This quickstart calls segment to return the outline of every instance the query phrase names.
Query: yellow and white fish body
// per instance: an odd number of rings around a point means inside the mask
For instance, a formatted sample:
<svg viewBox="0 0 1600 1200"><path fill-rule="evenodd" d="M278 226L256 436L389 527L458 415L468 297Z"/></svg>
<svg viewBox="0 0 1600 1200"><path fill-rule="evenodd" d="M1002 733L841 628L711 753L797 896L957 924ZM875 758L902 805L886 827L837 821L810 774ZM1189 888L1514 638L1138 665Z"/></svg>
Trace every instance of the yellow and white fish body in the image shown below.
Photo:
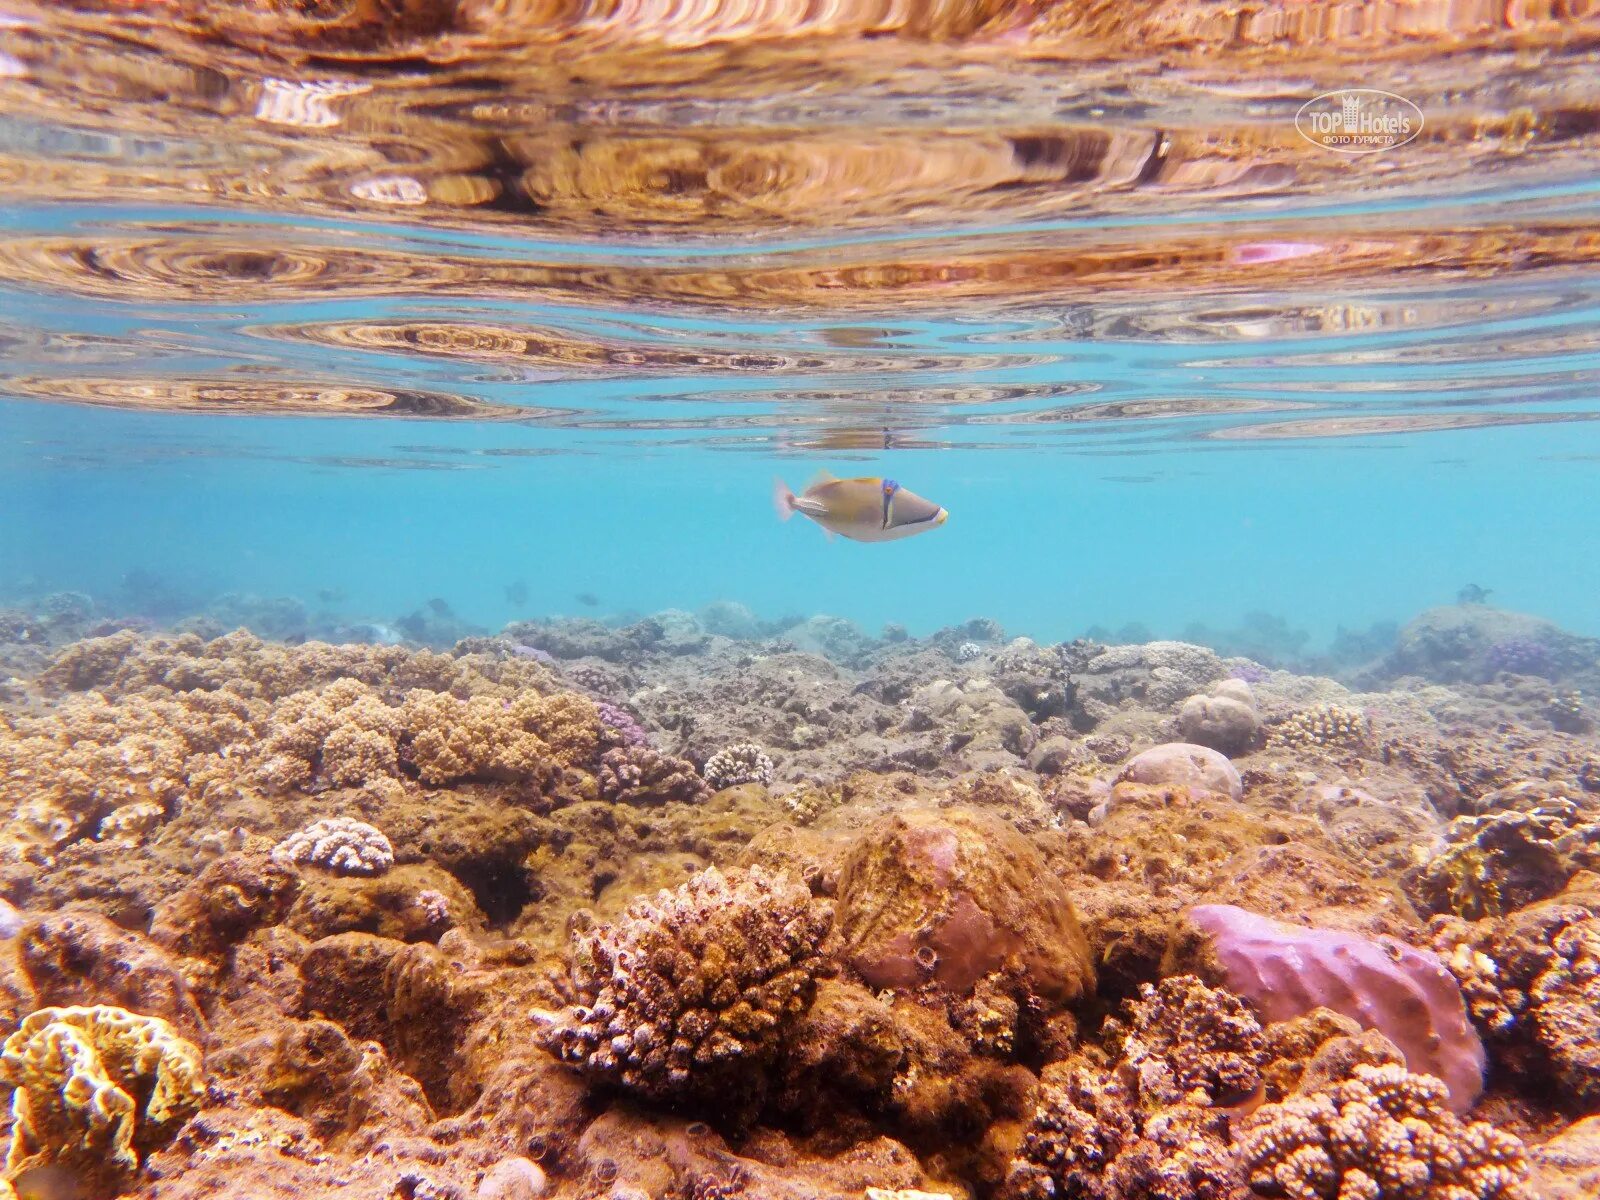
<svg viewBox="0 0 1600 1200"><path fill-rule="evenodd" d="M780 519L786 520L798 511L831 533L864 542L881 542L901 539L943 525L949 517L945 509L899 486L895 481L876 477L838 479L823 471L798 496L779 479L774 482L773 499Z"/></svg>

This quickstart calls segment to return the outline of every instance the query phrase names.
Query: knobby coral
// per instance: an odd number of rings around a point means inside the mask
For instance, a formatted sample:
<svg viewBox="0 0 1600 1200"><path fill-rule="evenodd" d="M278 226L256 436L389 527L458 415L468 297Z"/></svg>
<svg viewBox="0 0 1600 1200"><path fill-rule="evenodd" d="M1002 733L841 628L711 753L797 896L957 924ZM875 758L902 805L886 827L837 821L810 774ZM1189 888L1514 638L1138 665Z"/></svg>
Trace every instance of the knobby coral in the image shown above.
<svg viewBox="0 0 1600 1200"><path fill-rule="evenodd" d="M12 1177L41 1166L57 1166L98 1179L117 1180L138 1171L142 1155L166 1142L205 1100L200 1052L164 1021L110 1006L74 1007L40 1009L26 1017L0 1050L0 1066L13 1087L14 1129L6 1167Z"/></svg>
<svg viewBox="0 0 1600 1200"><path fill-rule="evenodd" d="M343 875L378 875L394 865L394 850L389 840L379 829L349 817L334 817L316 821L285 839L274 848L273 855L278 861L309 864Z"/></svg>
<svg viewBox="0 0 1600 1200"><path fill-rule="evenodd" d="M646 746L620 746L607 751L602 755L598 775L601 794L607 799L620 803L644 805L659 804L671 801L690 803L702 798L706 791L705 783L687 760L658 752Z"/></svg>
<svg viewBox="0 0 1600 1200"><path fill-rule="evenodd" d="M1589 1109L1600 1103L1600 876L1579 872L1565 893L1501 919L1488 919L1472 924L1455 917L1436 917L1432 927L1433 943L1462 983L1469 1010L1489 1039L1499 1071L1553 1082L1566 1098Z"/></svg>
<svg viewBox="0 0 1600 1200"><path fill-rule="evenodd" d="M702 773L707 785L714 791L745 784L754 783L769 787L773 779L775 767L771 758L755 743L738 743L725 748L707 759Z"/></svg>
<svg viewBox="0 0 1600 1200"><path fill-rule="evenodd" d="M655 1101L735 1101L761 1086L763 1072L774 1061L789 1029L811 1002L833 920L831 906L814 900L804 886L755 867L723 873L711 867L675 890L635 900L621 920L576 936L570 971L579 1002L558 1014L545 1014L540 1039L548 1049L595 1079L617 1084Z"/></svg>
<svg viewBox="0 0 1600 1200"><path fill-rule="evenodd" d="M1204 1103L1233 1104L1253 1095L1262 1085L1260 1069L1264 1055L1262 1027L1246 1005L1228 991L1210 988L1193 976L1176 976L1141 985L1139 998L1129 1004L1129 1020L1115 1028L1125 1033L1121 1049L1121 1067L1134 1081L1136 1093L1143 1105L1173 1105L1188 1099Z"/></svg>
<svg viewBox="0 0 1600 1200"><path fill-rule="evenodd" d="M1359 1065L1345 1078L1260 1109L1239 1148L1253 1188L1263 1195L1296 1200L1379 1200L1404 1197L1413 1200L1529 1200L1522 1183L1527 1171L1521 1140L1482 1122L1463 1124L1448 1110L1446 1085L1434 1077L1414 1074L1396 1065Z"/></svg>
<svg viewBox="0 0 1600 1200"><path fill-rule="evenodd" d="M1444 1079L1454 1108L1467 1109L1480 1093L1485 1059L1482 1044L1467 1018L1459 985L1436 954L1386 938L1374 940L1339 931L1286 925L1230 905L1204 905L1189 909L1189 918L1209 935L1229 988L1250 1000L1268 1021L1283 1021L1324 1006L1383 1033L1405 1054L1409 1067Z"/></svg>
<svg viewBox="0 0 1600 1200"><path fill-rule="evenodd" d="M1509 809L1459 816L1452 821L1441 852L1406 875L1405 888L1421 909L1436 913L1452 912L1470 919L1501 916L1559 892L1578 868L1600 869L1600 807L1592 799L1549 793Z"/></svg>

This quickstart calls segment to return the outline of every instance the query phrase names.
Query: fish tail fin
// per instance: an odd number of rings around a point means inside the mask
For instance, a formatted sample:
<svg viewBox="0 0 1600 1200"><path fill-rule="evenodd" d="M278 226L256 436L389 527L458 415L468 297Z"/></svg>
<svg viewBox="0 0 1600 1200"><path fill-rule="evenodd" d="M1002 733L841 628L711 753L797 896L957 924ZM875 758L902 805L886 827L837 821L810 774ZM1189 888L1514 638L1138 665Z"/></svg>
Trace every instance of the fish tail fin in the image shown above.
<svg viewBox="0 0 1600 1200"><path fill-rule="evenodd" d="M774 477L772 496L774 507L780 520L787 521L797 510L795 502L796 498L794 494L780 478Z"/></svg>

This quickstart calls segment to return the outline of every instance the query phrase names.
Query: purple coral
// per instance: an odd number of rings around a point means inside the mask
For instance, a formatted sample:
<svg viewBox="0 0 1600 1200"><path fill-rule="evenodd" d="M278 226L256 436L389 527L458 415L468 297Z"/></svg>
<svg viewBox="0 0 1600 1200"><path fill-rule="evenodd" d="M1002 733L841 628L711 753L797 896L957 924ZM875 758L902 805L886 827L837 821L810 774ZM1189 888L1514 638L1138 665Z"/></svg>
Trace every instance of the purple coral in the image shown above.
<svg viewBox="0 0 1600 1200"><path fill-rule="evenodd" d="M1469 1108L1483 1089L1484 1049L1467 1016L1459 984L1436 955L1386 937L1373 940L1346 932L1289 925L1228 905L1201 905L1188 910L1189 919L1210 936L1229 989L1251 1001L1267 1022L1288 1020L1322 1006L1349 1017L1389 1038L1405 1055L1410 1069L1438 1077L1449 1089L1451 1106L1459 1112Z"/></svg>
<svg viewBox="0 0 1600 1200"><path fill-rule="evenodd" d="M597 705L600 721L604 729L606 739L609 744L630 747L641 747L650 745L649 734L634 716L624 708L606 701L600 701Z"/></svg>
<svg viewBox="0 0 1600 1200"><path fill-rule="evenodd" d="M1507 672L1512 674L1546 676L1552 675L1553 657L1550 648L1540 641L1527 637L1512 637L1493 643L1487 650L1485 660L1491 673Z"/></svg>
<svg viewBox="0 0 1600 1200"><path fill-rule="evenodd" d="M1233 667L1229 673L1229 678L1236 679L1252 685L1263 682L1268 679L1270 673L1268 669L1254 662L1245 662Z"/></svg>

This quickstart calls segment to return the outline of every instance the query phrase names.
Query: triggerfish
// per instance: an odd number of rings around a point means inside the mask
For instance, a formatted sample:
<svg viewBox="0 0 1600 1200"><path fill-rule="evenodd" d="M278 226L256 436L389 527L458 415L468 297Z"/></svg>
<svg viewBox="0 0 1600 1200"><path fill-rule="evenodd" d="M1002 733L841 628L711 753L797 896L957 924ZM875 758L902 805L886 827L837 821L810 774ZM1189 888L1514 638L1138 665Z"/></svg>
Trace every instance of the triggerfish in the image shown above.
<svg viewBox="0 0 1600 1200"><path fill-rule="evenodd" d="M798 511L833 534L864 542L880 542L904 538L942 525L948 520L948 511L889 480L875 477L837 479L823 471L797 496L779 479L774 481L773 500L780 519L787 520Z"/></svg>

